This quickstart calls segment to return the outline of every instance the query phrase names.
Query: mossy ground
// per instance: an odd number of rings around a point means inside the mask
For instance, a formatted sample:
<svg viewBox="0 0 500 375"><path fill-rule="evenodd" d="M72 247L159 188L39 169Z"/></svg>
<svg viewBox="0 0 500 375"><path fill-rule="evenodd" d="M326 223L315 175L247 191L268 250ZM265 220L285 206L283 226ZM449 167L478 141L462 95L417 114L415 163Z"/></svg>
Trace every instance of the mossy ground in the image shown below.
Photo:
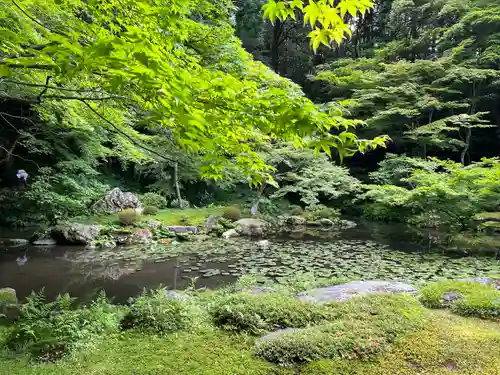
<svg viewBox="0 0 500 375"><path fill-rule="evenodd" d="M401 337L391 349L373 360L320 360L307 365L288 369L273 366L253 355L253 338L246 335L226 333L211 327L192 332L182 332L164 337L130 332L113 335L94 347L54 364L34 364L24 357L16 358L4 354L0 356L0 375L72 375L76 374L97 375L225 375L229 374L268 375L326 375L337 374L348 375L459 374L482 375L500 375L500 323L456 316L444 311L430 311L431 317L423 328Z"/></svg>
<svg viewBox="0 0 500 375"><path fill-rule="evenodd" d="M225 207L204 207L202 208L172 209L161 210L155 215L143 215L141 220L155 220L160 222L164 225L192 225L201 226L209 215L219 215L223 213ZM108 225L119 224L118 217L115 213L111 215L103 215L88 217L77 221L86 223Z"/></svg>

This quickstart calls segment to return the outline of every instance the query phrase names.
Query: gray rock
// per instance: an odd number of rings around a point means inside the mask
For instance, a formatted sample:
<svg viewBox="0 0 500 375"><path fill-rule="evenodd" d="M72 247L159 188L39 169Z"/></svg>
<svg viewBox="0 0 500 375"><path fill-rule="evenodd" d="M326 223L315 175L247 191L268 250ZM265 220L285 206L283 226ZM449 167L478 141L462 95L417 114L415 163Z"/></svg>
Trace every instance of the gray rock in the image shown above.
<svg viewBox="0 0 500 375"><path fill-rule="evenodd" d="M485 277L479 277L475 278L466 278L460 279L457 281L461 281L477 283L484 285L490 285L495 286L496 289L500 290L500 279L496 279Z"/></svg>
<svg viewBox="0 0 500 375"><path fill-rule="evenodd" d="M148 227L149 227L156 230L162 227L162 223L159 221L153 220L151 220L147 222Z"/></svg>
<svg viewBox="0 0 500 375"><path fill-rule="evenodd" d="M235 230L237 229L231 229L227 231L226 231L222 234L222 238L228 239L231 238L238 237L239 235L239 233Z"/></svg>
<svg viewBox="0 0 500 375"><path fill-rule="evenodd" d="M110 213L116 213L122 210L127 209L135 209L140 210L142 209L141 204L137 195L133 193L127 192L123 192L118 188L114 188L103 198L94 205L94 208L96 211Z"/></svg>
<svg viewBox="0 0 500 375"><path fill-rule="evenodd" d="M401 293L414 294L418 291L411 285L399 282L389 281L375 281L359 281L327 287L315 289L301 293L298 297L299 300L321 303L338 302L345 302L356 296L361 296L370 294L387 293Z"/></svg>
<svg viewBox="0 0 500 375"><path fill-rule="evenodd" d="M0 303L0 325L12 324L13 323L17 320L18 320L22 313L22 305L18 304L4 304Z"/></svg>
<svg viewBox="0 0 500 375"><path fill-rule="evenodd" d="M235 222L235 229L238 234L243 236L256 237L260 237L265 235L268 229L268 223L260 219L254 218L245 218L239 220Z"/></svg>
<svg viewBox="0 0 500 375"><path fill-rule="evenodd" d="M169 226L165 228L170 232L175 233L196 233L199 231L199 227L195 226Z"/></svg>
<svg viewBox="0 0 500 375"><path fill-rule="evenodd" d="M334 226L335 225L333 221L329 219L325 218L324 218L320 220L320 222L321 226L330 228Z"/></svg>
<svg viewBox="0 0 500 375"><path fill-rule="evenodd" d="M463 298L463 296L461 293L457 292L446 292L443 294L442 301L442 305L446 307L447 306L458 300Z"/></svg>
<svg viewBox="0 0 500 375"><path fill-rule="evenodd" d="M45 239L41 239L33 242L33 245L36 246L53 246L57 245L57 241L51 238L47 238Z"/></svg>
<svg viewBox="0 0 500 375"><path fill-rule="evenodd" d="M357 227L357 225L354 221L346 220L339 220L338 224L341 229L349 229Z"/></svg>
<svg viewBox="0 0 500 375"><path fill-rule="evenodd" d="M219 215L210 215L206 220L204 224L204 231L207 233L209 233L213 231L216 227L218 223L221 216Z"/></svg>
<svg viewBox="0 0 500 375"><path fill-rule="evenodd" d="M302 330L304 329L296 328L284 328L286 329L282 329L272 332L257 339L255 343L257 346L263 342L276 339L284 335L296 333L297 332Z"/></svg>
<svg viewBox="0 0 500 375"><path fill-rule="evenodd" d="M185 294L183 294L173 290L166 290L165 293L165 297L169 299L176 300L184 301L190 298L189 297L189 296Z"/></svg>
<svg viewBox="0 0 500 375"><path fill-rule="evenodd" d="M152 242L153 235L150 230L143 228L136 230L132 232L120 232L115 235L116 243L129 245L136 244L144 244Z"/></svg>
<svg viewBox="0 0 500 375"><path fill-rule="evenodd" d="M306 220L304 217L300 216L290 216L285 218L285 224L289 225L290 226L303 226L306 224Z"/></svg>
<svg viewBox="0 0 500 375"><path fill-rule="evenodd" d="M9 238L0 238L0 244L7 246L20 246L24 245L29 244L29 241L27 239Z"/></svg>
<svg viewBox="0 0 500 375"><path fill-rule="evenodd" d="M81 245L88 245L92 243L99 236L101 228L99 225L89 225L76 223L67 224L59 225L53 228L51 232L52 237L56 240L58 244Z"/></svg>

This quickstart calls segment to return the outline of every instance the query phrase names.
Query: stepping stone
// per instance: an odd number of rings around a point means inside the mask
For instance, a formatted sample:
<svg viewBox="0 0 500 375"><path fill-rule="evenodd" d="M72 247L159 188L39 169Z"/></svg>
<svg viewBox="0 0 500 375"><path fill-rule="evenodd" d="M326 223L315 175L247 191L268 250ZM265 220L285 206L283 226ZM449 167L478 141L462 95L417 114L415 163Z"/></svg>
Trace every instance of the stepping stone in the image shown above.
<svg viewBox="0 0 500 375"><path fill-rule="evenodd" d="M352 298L371 294L388 293L398 293L415 294L417 291L412 285L393 281L382 281L375 280L371 281L359 281L327 287L310 290L299 294L298 298L299 300L319 303L340 302L344 302L348 301Z"/></svg>

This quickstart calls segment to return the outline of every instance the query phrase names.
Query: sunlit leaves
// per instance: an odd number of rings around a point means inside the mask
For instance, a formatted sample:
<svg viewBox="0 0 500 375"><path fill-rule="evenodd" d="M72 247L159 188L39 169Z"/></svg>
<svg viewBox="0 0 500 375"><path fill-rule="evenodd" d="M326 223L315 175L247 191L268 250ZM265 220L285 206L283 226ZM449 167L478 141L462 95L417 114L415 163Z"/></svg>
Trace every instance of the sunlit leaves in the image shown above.
<svg viewBox="0 0 500 375"><path fill-rule="evenodd" d="M302 12L304 16L304 24L309 24L313 30L309 35L311 46L315 52L321 44L328 46L332 43L340 44L345 37L350 36L352 33L346 17L348 15L353 18L358 17L362 17L367 11L373 7L373 3L369 0L342 0L337 3L333 0L316 0L302 1L298 0L286 1L281 1L269 0L263 7L264 13L264 17L274 23L278 19L285 20L289 17L295 19L296 12Z"/></svg>

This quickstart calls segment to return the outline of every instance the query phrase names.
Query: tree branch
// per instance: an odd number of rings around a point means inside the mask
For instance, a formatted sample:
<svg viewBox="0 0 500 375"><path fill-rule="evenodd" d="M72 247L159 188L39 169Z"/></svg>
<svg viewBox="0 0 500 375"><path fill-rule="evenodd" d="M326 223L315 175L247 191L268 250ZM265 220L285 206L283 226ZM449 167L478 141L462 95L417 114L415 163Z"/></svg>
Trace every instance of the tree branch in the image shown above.
<svg viewBox="0 0 500 375"><path fill-rule="evenodd" d="M131 136L122 130L116 125L98 112L88 103L84 99L79 99L82 103L86 105L95 115L108 124L112 126L115 131L124 136L134 144L139 147L161 158L170 162L176 162L176 160L167 157L148 147L143 145L136 140Z"/></svg>
<svg viewBox="0 0 500 375"><path fill-rule="evenodd" d="M17 84L30 87L35 87L51 89L60 91L75 92L99 92L99 90L89 89L79 88L81 89L72 89L56 86L44 84L37 84L8 79L4 79L6 80L0 80L0 84L1 83L3 82L9 84L7 83Z"/></svg>
<svg viewBox="0 0 500 375"><path fill-rule="evenodd" d="M53 33L61 35L67 37L67 36L65 33L54 30L43 24L25 11L19 4L17 4L15 0L12 0L13 5L19 9L26 17L40 26Z"/></svg>

